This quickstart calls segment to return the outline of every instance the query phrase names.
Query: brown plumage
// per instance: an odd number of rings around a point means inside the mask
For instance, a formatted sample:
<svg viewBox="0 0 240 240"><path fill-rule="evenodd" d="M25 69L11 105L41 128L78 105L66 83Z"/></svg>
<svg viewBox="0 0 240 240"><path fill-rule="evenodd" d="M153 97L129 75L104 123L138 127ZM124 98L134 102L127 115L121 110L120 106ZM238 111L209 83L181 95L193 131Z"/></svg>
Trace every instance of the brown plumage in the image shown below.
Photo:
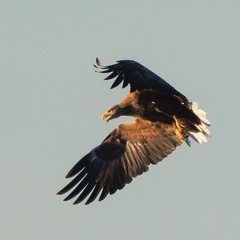
<svg viewBox="0 0 240 240"><path fill-rule="evenodd" d="M148 88L146 84L142 90L141 87L134 89L124 98L120 104L115 105L103 114L102 118L109 120L125 115L136 117L133 122L120 125L110 133L100 145L95 148L79 161L68 173L66 178L75 177L68 185L58 192L58 194L63 194L74 188L74 190L63 200L68 200L78 196L74 204L80 203L89 195L86 204L92 203L100 193L99 201L103 200L109 193L112 194L121 189L127 184L131 182L133 178L148 170L148 165L157 163L174 151L176 147L182 144L192 134L199 134L210 136L210 132L207 130L206 125L200 117L196 115L186 97L174 90L176 90L166 83L164 92L158 89ZM123 63L128 67L124 76L131 75L135 75L130 71L127 60ZM102 68L109 70L115 65ZM160 81L160 83L155 79L159 86L165 82ZM134 72L142 70L137 68ZM170 87L170 93L166 90ZM147 73L146 68L143 73ZM118 69L118 73L122 73ZM118 76L115 73L114 77ZM96 62L100 65L99 61ZM130 63L131 68L132 60Z"/></svg>

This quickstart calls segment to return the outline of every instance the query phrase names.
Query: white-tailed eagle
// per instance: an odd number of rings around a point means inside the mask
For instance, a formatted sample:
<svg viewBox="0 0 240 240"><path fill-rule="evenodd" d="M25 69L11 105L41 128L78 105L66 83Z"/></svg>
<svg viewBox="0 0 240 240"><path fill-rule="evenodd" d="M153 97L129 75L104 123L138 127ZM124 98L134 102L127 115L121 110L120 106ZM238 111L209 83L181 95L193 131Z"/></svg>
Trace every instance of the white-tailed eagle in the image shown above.
<svg viewBox="0 0 240 240"><path fill-rule="evenodd" d="M119 61L115 64L107 66L102 66L98 58L95 67L101 70L99 72L111 74L105 80L115 79L111 88L114 88L123 82L123 88L130 84L130 93L124 98L120 104L115 105L103 114L102 118L109 120L122 116L131 116L136 117L134 121L129 123L121 124L112 131L103 141L100 145L96 147L75 164L65 177L68 178L75 177L68 185L58 192L58 194L64 194L71 190L69 195L63 200L69 200L77 196L74 204L78 204L88 197L86 204L88 204L95 200L98 195L100 195L99 200L103 200L108 194L113 194L118 190L122 189L127 184L131 182L133 178L147 171L150 164L156 164L166 157L185 141L190 145L189 137L200 143L207 142L206 137L210 137L210 132L207 128L211 124L206 118L206 113L198 108L197 103L191 102L182 94L160 77L135 61L129 60L123 60Z"/></svg>

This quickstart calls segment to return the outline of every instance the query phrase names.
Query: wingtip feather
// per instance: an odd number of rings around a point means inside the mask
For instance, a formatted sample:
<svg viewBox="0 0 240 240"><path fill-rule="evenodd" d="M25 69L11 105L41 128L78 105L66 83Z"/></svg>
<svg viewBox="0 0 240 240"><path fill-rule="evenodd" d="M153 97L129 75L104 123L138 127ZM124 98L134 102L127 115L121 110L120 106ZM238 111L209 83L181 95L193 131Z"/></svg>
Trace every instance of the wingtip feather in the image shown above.
<svg viewBox="0 0 240 240"><path fill-rule="evenodd" d="M102 65L98 57L96 57L96 64L100 67L102 67Z"/></svg>

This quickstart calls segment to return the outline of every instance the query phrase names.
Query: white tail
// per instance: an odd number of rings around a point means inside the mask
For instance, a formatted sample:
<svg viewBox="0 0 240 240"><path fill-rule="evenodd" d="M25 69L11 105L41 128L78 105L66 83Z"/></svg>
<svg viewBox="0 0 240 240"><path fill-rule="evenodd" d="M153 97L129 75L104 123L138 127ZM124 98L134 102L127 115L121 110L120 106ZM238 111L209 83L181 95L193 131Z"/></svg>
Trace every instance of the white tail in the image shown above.
<svg viewBox="0 0 240 240"><path fill-rule="evenodd" d="M208 142L207 141L206 135L208 137L211 137L211 132L206 128L211 125L210 124L210 123L206 118L206 112L200 109L198 109L198 103L196 102L190 102L190 104L194 113L200 118L201 122L201 124L196 126L199 130L201 132L193 133L195 132L190 132L190 137L197 142L201 144L204 142ZM190 146L191 143L188 137L185 141Z"/></svg>

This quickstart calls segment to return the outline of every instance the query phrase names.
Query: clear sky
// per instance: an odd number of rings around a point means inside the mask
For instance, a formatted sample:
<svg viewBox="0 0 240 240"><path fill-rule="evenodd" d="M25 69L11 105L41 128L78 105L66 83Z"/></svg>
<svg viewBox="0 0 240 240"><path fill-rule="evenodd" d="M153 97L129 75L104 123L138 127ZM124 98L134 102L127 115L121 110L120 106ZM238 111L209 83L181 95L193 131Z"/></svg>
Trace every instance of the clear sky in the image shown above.
<svg viewBox="0 0 240 240"><path fill-rule="evenodd" d="M0 127L0 187L1 191L0 210L0 238L6 240L79 239L90 240L97 239L118 240L122 239L213 240L233 240L240 239L240 181L239 112L240 62L239 1L208 0L198 1L125 1L27 1L1 0L0 5L0 110L1 114ZM63 203L63 197L55 194L70 181L63 177L77 161L105 138L111 130L120 123L130 119L122 118L108 123L101 121L101 116L104 111L124 98L129 90L120 88L109 91L111 82L101 81L105 76L94 72L93 66L95 57L99 57L103 64L111 64L120 59L133 59L143 64L164 78L191 100L197 101L202 108L208 112L208 117L212 124L212 137L206 145L192 144L191 148L184 144L157 166L152 166L147 173L137 178L129 185L101 202L97 201L87 207L83 204L73 206L72 201Z"/></svg>

